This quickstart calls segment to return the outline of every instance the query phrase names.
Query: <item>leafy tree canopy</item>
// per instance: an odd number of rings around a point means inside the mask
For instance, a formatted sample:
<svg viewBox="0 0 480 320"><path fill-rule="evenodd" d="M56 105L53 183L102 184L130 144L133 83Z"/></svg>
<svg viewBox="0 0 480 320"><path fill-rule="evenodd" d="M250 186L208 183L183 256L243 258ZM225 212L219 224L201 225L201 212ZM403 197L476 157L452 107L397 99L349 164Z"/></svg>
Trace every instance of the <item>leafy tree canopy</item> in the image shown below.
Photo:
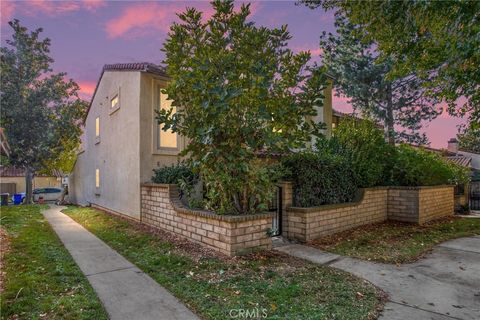
<svg viewBox="0 0 480 320"><path fill-rule="evenodd" d="M319 133L320 125L310 120L316 113L316 106L322 106L325 80L323 69L308 69L309 53L305 52L295 54L286 46L291 37L285 25L277 30L258 26L246 20L250 13L249 5L243 5L235 12L233 1L212 1L215 14L207 21L202 20L202 13L191 7L179 15L181 22L172 25L163 49L166 55L167 72L172 78L165 91L173 102L171 110L160 110L158 117L159 122L164 124L164 130L170 129L188 138L189 142L184 153L199 172L207 189L207 207L218 212L252 213L264 209L273 188L274 175L269 167L259 161L255 155L260 151L283 151L305 146L311 139L311 135Z"/></svg>
<svg viewBox="0 0 480 320"><path fill-rule="evenodd" d="M0 48L1 58L0 65L2 75L1 79L0 102L2 106L0 125L5 128L5 133L11 148L9 164L25 168L27 172L27 203L31 197L31 179L36 172L55 168L67 171L72 167L74 159L74 151L80 143L81 130L79 124L84 115L86 108L86 103L78 97L79 86L72 80L66 80L66 73L53 73L51 66L53 60L49 55L50 39L40 39L41 28L31 32L21 25L17 19L8 23L13 29L14 33L11 39L6 40L7 46Z"/></svg>
<svg viewBox="0 0 480 320"><path fill-rule="evenodd" d="M395 141L406 141L410 143L423 144L427 142L426 136L418 133L423 121L429 121L435 118L439 113L436 107L438 100L429 96L423 86L426 81L412 74L403 77L387 78L388 73L394 68L394 59L380 59L376 50L376 42L360 41L355 34L358 28L340 13L337 13L335 23L337 29L335 34L323 32L320 39L320 46L323 50L322 62L335 79L335 86L337 93L351 98L351 102L354 109L359 110L362 114L383 124L385 129L385 136L392 145Z"/></svg>
<svg viewBox="0 0 480 320"><path fill-rule="evenodd" d="M478 69L480 62L480 1L474 0L448 1L408 1L384 0L380 3L376 1L348 0L306 0L300 1L311 7L322 6L326 9L335 8L345 14L352 23L361 26L357 31L357 36L365 41L373 41L377 43L381 59L386 60L393 58L393 67L389 72L389 77L407 76L413 73L422 78L428 80L424 85L428 90L430 95L446 101L449 106L449 112L453 115L468 115L474 127L480 126L480 73ZM464 103L459 103L459 98L466 98Z"/></svg>
<svg viewBox="0 0 480 320"><path fill-rule="evenodd" d="M459 142L459 146L461 149L475 153L479 153L480 155L480 128L472 126L470 126L461 130L461 131L457 136L457 138Z"/></svg>

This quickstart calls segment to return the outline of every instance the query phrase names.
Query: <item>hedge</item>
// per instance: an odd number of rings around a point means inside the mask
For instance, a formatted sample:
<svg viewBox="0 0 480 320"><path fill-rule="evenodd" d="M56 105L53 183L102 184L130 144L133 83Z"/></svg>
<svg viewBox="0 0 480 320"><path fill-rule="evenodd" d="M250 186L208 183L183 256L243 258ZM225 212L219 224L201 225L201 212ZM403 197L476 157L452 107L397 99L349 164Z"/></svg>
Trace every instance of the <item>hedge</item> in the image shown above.
<svg viewBox="0 0 480 320"><path fill-rule="evenodd" d="M330 204L349 202L353 200L357 189L353 172L348 162L344 157L338 156L333 156L306 151L290 155L283 159L282 163L288 173L285 178L293 182L293 201L295 206L309 207Z"/></svg>

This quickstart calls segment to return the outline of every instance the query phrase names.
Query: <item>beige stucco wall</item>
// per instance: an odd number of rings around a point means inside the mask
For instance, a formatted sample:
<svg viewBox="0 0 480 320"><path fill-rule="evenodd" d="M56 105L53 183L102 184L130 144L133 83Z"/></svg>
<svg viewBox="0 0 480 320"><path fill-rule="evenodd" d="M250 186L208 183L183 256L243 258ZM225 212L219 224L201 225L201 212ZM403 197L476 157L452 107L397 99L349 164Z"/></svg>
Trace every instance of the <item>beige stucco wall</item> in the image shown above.
<svg viewBox="0 0 480 320"><path fill-rule="evenodd" d="M85 158L85 152L82 152L77 155L77 160L75 164L74 169L70 175L68 180L69 186L69 200L73 203L84 206L89 205L89 201L87 199L89 198L88 193L87 185L91 183L91 179L93 179L92 174L88 175L91 166Z"/></svg>
<svg viewBox="0 0 480 320"><path fill-rule="evenodd" d="M77 157L77 161L69 182L73 200L80 204L94 204L107 209L136 218L140 218L140 127L139 114L140 72L120 71L106 71L101 80L85 123L84 152ZM119 92L120 107L112 114L110 106L110 99ZM98 144L95 135L95 118L100 116L100 138ZM100 188L95 187L95 171L97 167L100 171Z"/></svg>
<svg viewBox="0 0 480 320"><path fill-rule="evenodd" d="M157 123L155 119L156 114L154 110L157 106L158 86L165 88L168 79L147 73L143 73L141 76L140 103L140 178L141 182L150 182L154 168L166 166L178 163L181 158L177 155L184 147L186 142L184 137L177 137L179 147L178 150L158 149L156 137L157 135Z"/></svg>
<svg viewBox="0 0 480 320"><path fill-rule="evenodd" d="M33 188L56 187L61 187L61 179L54 177L35 177L33 180ZM18 193L26 191L25 182L25 177L0 177L0 183L16 183L16 192Z"/></svg>
<svg viewBox="0 0 480 320"><path fill-rule="evenodd" d="M317 107L317 115L311 118L315 123L324 123L327 128L323 131L327 137L330 137L332 132L332 118L333 114L332 99L332 87L333 83L332 80L328 80L327 86L324 90L323 93L324 96L323 105ZM316 142L314 137L312 137L311 144L314 146Z"/></svg>
<svg viewBox="0 0 480 320"><path fill-rule="evenodd" d="M329 79L327 88L324 90L324 94L325 98L324 97L323 116L323 121L326 125L327 128L326 133L327 137L330 137L332 132L332 122L333 112L332 99L332 95L333 81Z"/></svg>

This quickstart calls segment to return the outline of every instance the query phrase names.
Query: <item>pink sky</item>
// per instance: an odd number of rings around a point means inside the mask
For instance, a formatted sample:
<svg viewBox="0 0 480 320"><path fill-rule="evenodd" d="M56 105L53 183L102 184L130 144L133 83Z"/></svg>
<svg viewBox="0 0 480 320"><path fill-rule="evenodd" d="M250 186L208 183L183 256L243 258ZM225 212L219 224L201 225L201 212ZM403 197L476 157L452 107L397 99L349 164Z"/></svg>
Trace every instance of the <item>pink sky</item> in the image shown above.
<svg viewBox="0 0 480 320"><path fill-rule="evenodd" d="M21 23L31 29L41 27L45 30L43 34L52 40L51 54L55 60L54 71L64 71L80 85L82 98L90 99L103 65L109 63L146 61L160 64L164 56L160 49L172 22L177 20L175 13L183 11L185 7L195 7L204 12L207 18L213 13L208 1L185 2L181 1L115 1L95 0L73 1L39 1L35 0L17 1L2 0L1 5L1 37L3 46L6 38L10 37L11 31L7 22L13 18L19 19ZM295 1L265 1L251 3L252 14L250 19L258 25L277 27L286 24L293 37L288 45L295 51L310 50L315 61L320 61L319 37L322 31L332 32L334 29L332 12L326 13L321 10L311 10L303 6L295 5ZM442 115L424 127L433 147L445 147L447 140L456 135L458 125L464 122L464 119L453 118L447 115ZM335 97L333 102L334 108L340 111L352 110L346 99Z"/></svg>

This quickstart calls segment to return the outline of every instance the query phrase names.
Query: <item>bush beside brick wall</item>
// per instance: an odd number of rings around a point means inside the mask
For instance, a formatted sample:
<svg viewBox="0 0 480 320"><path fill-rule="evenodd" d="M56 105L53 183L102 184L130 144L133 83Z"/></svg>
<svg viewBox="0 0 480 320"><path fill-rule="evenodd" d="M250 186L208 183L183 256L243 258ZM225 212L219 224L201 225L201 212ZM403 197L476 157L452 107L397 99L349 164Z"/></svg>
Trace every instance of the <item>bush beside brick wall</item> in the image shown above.
<svg viewBox="0 0 480 320"><path fill-rule="evenodd" d="M146 224L169 231L206 246L230 256L248 253L255 250L270 249L272 245L271 239L266 232L271 228L273 215L269 213L253 215L218 215L212 212L185 208L179 199L179 193L176 185L147 183L141 186L141 221Z"/></svg>

